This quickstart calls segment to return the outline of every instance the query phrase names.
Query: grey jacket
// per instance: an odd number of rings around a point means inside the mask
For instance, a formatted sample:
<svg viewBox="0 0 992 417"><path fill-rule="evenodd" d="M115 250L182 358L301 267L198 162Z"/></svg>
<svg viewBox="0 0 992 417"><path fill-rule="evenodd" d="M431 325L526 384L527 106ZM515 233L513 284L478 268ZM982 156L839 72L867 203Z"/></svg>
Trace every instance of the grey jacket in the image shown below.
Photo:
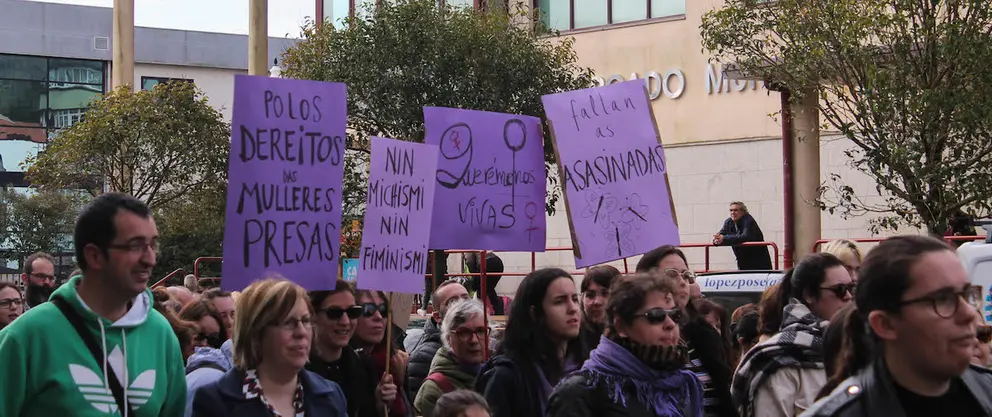
<svg viewBox="0 0 992 417"><path fill-rule="evenodd" d="M897 417L907 417L897 397L894 386L883 360L879 359L860 373L845 380L829 395L816 402L812 407L800 415L800 417L869 417L874 416ZM986 415L992 415L992 371L971 365L961 377L965 385L984 410Z"/></svg>

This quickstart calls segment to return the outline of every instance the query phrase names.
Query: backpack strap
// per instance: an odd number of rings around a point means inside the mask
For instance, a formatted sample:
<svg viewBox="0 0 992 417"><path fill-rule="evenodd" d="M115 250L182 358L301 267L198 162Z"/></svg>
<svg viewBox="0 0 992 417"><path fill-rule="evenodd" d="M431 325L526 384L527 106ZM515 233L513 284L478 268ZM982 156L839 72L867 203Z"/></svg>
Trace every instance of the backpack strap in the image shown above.
<svg viewBox="0 0 992 417"><path fill-rule="evenodd" d="M125 397L123 388L112 367L107 361L100 349L92 334L86 329L82 318L77 311L70 306L65 300L59 297L54 297L51 301L62 313L73 327L95 359L100 369L106 369L105 379L109 386L119 410L126 417L135 415L131 405ZM125 362L124 366L126 366L126 357Z"/></svg>
<svg viewBox="0 0 992 417"><path fill-rule="evenodd" d="M186 371L186 376L197 370L204 368L208 368L216 370L225 373L229 370L220 365L212 362L200 362L195 366L191 368Z"/></svg>
<svg viewBox="0 0 992 417"><path fill-rule="evenodd" d="M425 379L432 381L441 389L443 393L448 393L456 390L453 384L443 373L435 372L428 375Z"/></svg>

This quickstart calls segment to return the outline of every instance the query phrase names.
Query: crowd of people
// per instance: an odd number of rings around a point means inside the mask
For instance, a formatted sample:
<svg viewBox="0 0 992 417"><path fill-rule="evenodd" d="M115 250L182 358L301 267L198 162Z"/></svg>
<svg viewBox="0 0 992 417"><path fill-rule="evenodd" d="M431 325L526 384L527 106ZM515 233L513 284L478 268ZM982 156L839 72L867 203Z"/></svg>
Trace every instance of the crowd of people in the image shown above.
<svg viewBox="0 0 992 417"><path fill-rule="evenodd" d="M0 417L57 416L161 416L502 417L645 416L661 417L900 416L992 416L992 376L989 349L992 328L984 324L972 301L978 296L953 250L943 241L921 236L890 237L863 256L854 243L840 241L802 259L756 302L731 311L701 294L685 255L675 246L662 246L643 255L632 275L607 266L589 268L581 282L561 268L536 269L522 280L510 305L503 334L495 337L486 321L486 306L458 281L444 281L430 292L433 312L409 354L403 350L403 330L388 321L391 306L385 293L359 290L339 279L329 290L307 292L288 277L273 275L235 293L200 288L194 276L181 286L148 289L159 237L151 211L137 199L111 192L95 199L80 213L73 236L79 269L64 285L55 288L53 259L45 254L32 255L24 265L25 295L16 285L0 285Z"/></svg>

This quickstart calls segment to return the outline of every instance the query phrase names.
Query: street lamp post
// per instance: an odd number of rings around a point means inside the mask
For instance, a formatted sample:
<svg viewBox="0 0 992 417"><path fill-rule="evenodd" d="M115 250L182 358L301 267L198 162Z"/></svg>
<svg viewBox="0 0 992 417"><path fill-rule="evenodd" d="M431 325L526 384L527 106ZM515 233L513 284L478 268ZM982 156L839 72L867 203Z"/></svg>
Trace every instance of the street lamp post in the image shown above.
<svg viewBox="0 0 992 417"><path fill-rule="evenodd" d="M267 12L268 0L250 0L249 37L249 61L248 65L249 75L265 76L268 72L267 64L268 60Z"/></svg>

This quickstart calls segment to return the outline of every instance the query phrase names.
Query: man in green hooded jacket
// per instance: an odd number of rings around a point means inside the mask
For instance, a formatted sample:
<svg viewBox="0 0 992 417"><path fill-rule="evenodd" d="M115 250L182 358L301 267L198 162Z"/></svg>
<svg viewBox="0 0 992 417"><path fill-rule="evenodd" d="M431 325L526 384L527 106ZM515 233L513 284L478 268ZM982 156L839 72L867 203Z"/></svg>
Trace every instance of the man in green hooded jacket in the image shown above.
<svg viewBox="0 0 992 417"><path fill-rule="evenodd" d="M152 298L148 286L156 259L158 232L148 207L138 199L121 194L112 193L99 196L83 209L77 221L74 234L75 253L82 275L73 277L51 295L50 301L30 310L0 332L0 417L70 416L79 417L170 417L183 415L186 395L183 360L178 341L166 319L152 308ZM77 316L82 330L93 342L93 351L88 347L68 316ZM116 395L108 375L116 375L121 395Z"/></svg>

